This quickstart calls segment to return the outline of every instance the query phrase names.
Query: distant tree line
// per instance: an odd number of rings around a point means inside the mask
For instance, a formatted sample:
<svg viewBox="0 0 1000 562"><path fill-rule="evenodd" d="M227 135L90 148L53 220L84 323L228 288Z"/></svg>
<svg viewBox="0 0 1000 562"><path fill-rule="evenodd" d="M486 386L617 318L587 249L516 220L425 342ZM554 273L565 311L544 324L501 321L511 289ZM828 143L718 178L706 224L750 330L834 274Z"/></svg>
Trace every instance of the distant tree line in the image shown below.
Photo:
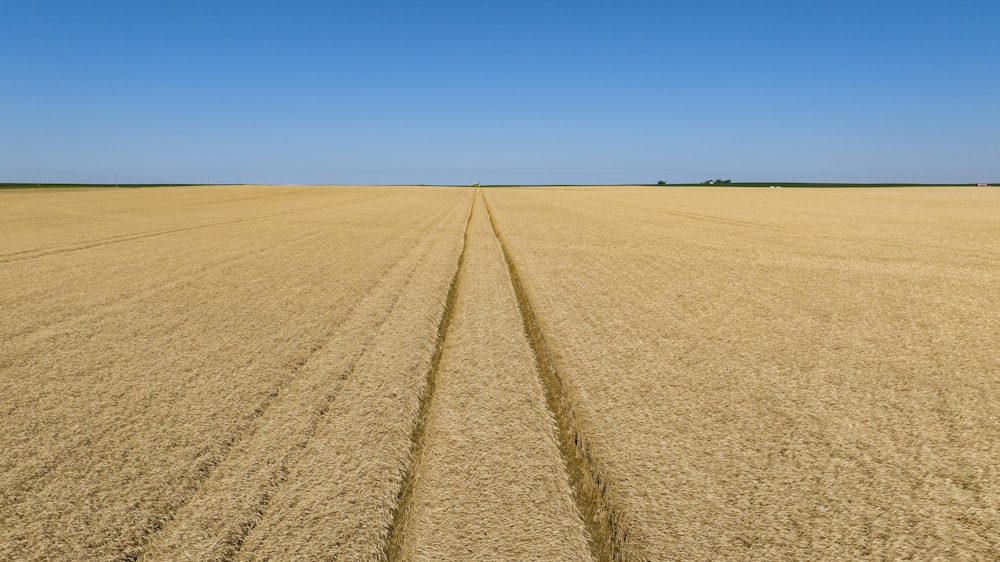
<svg viewBox="0 0 1000 562"><path fill-rule="evenodd" d="M710 179L703 182L702 183L703 185L726 184L731 184L731 180L729 179Z"/></svg>

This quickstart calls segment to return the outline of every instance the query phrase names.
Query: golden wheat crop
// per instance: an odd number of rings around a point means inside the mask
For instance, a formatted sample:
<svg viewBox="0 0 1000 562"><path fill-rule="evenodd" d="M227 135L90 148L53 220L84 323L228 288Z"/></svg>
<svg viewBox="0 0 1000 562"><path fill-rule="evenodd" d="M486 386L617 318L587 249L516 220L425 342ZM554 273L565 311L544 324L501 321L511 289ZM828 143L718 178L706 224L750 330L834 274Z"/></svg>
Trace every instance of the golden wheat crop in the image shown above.
<svg viewBox="0 0 1000 562"><path fill-rule="evenodd" d="M351 315L369 292L387 289L389 299L398 299L397 276L446 285L452 274L445 267L427 271L426 264L456 255L470 194L457 189L343 188L244 188L236 203L219 202L233 193L213 188L180 188L126 193L99 191L99 201L87 200L88 193L20 193L3 202L3 220L4 276L0 360L0 451L0 559L117 559L138 557L149 543L170 554L171 539L158 539L159 532L182 533L185 521L172 521L190 501L204 502L216 509L210 488L230 470L227 463L247 463L254 470L233 475L248 500L220 499L241 506L221 517L241 530L217 532L218 514L202 516L205 525L190 532L211 537L192 544L211 552L225 552L254 520L255 503L294 461L315 423L309 419L328 408L339 373L326 371L325 362L340 364L370 344L375 330L358 328ZM243 455L240 446L258 430L293 433L269 446L280 450ZM294 400L308 404L296 426L272 427ZM46 244L24 242L16 224L42 224ZM354 315L364 322L386 305L375 303ZM410 326L415 333L433 342L433 333ZM280 465L273 472L256 465L265 462ZM77 221L59 218L61 214L83 214ZM432 309L441 298L418 303ZM322 392L310 392L310 382L322 386Z"/></svg>
<svg viewBox="0 0 1000 562"><path fill-rule="evenodd" d="M460 192L459 210L428 232L444 238L441 245L420 264L397 295L390 314L380 326L367 335L363 352L342 385L299 461L271 501L266 512L248 536L237 559L244 560L277 559L346 559L379 560L386 551L390 529L412 447L412 436L418 423L421 402L425 398L449 285L455 277L463 244L463 231L471 201L471 192Z"/></svg>
<svg viewBox="0 0 1000 562"><path fill-rule="evenodd" d="M776 559L997 559L1000 555L1000 319L1000 191L977 188L819 190L593 188L572 190L495 190L487 195L562 376L586 456L606 488L600 499L613 527L614 550L625 560Z"/></svg>
<svg viewBox="0 0 1000 562"><path fill-rule="evenodd" d="M1000 559L1000 191L990 188L788 189L602 187L518 188L238 186L236 187L0 191L0 560L711 560Z"/></svg>

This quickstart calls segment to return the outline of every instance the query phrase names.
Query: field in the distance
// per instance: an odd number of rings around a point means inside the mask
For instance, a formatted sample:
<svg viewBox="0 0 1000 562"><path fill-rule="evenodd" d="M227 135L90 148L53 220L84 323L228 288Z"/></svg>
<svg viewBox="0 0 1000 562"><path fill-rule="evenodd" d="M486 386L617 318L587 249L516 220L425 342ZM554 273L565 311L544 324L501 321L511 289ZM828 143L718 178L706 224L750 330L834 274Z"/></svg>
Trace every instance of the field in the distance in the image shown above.
<svg viewBox="0 0 1000 562"><path fill-rule="evenodd" d="M967 187L810 190L697 187L580 187L536 188L231 186L138 189L6 190L0 197L0 560L855 560L859 559L1000 560L1000 189Z"/></svg>

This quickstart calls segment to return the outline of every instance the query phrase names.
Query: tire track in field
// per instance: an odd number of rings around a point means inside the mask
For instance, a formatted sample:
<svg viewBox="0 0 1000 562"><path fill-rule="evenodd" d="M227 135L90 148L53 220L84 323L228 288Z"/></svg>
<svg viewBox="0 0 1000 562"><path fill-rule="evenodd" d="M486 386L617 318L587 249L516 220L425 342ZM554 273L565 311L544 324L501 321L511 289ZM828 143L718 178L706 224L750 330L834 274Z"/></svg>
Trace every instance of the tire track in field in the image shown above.
<svg viewBox="0 0 1000 562"><path fill-rule="evenodd" d="M329 204L300 208L224 221L193 226L155 230L143 233L114 236L81 243L72 244L51 248L32 250L26 250L0 255L0 264L36 259L49 256L62 254L120 243L172 234L176 233L229 225L281 216L308 212L343 206L387 196L386 193L373 196L365 197Z"/></svg>
<svg viewBox="0 0 1000 562"><path fill-rule="evenodd" d="M730 225L750 227L768 230L778 230L788 232L799 232L794 230L775 225L737 219L732 219L710 215L673 210L669 210L657 207L627 203L597 197L577 196L580 198L617 206L644 210L685 218L707 222Z"/></svg>
<svg viewBox="0 0 1000 562"><path fill-rule="evenodd" d="M508 271L481 199L472 217L453 315L447 332L425 428L407 513L397 531L397 560L553 560L592 562L587 532L574 501L565 464L559 450L556 424L549 410Z"/></svg>
<svg viewBox="0 0 1000 562"><path fill-rule="evenodd" d="M858 243L859 237L840 236L818 231L812 231L770 223L763 223L676 210L669 210L658 207L629 203L596 197L576 196L580 198L621 207L643 210L699 221L726 225L752 228L766 232L785 235L789 239L806 236L810 238L821 238L836 242ZM949 246L934 245L921 241L919 245L887 240L877 240L870 238L863 238L864 243L884 248L911 250L926 250L931 249L942 252L951 253L959 253L972 257L984 260L993 260L997 259L997 254L992 252ZM788 246L794 246L791 242L782 241L778 243Z"/></svg>
<svg viewBox="0 0 1000 562"><path fill-rule="evenodd" d="M285 246L252 250L200 267L188 274L161 285L157 285L121 300L97 305L84 314L67 318L52 324L39 326L27 332L15 333L3 345L11 345L15 342L25 350L27 346L38 345L46 339L66 332L76 326L91 322L117 310L121 310L138 301L205 275L211 271L263 255L286 251L288 247L305 244L311 240L331 235L328 231L308 234L291 240ZM15 495L0 494L8 502L0 502L4 504L15 501L11 499L30 492L30 489L22 489L24 482L53 470L60 463L44 463L33 471L16 479L10 474L3 474L4 485L12 489L19 489L21 494ZM0 358L0 369L10 367L11 358ZM53 459L65 458L60 452L52 451ZM75 446L68 442L60 451L71 449Z"/></svg>
<svg viewBox="0 0 1000 562"><path fill-rule="evenodd" d="M484 196L484 202L494 234L502 250L520 310L525 332L534 355L545 393L546 405L556 422L559 446L573 491L573 498L588 532L588 541L592 557L597 562L624 562L630 559L624 550L629 539L628 532L623 525L622 509L618 507L607 486L608 480L601 472L579 427L578 417L569 398L565 384L555 365L553 358L507 246L504 242L488 202Z"/></svg>
<svg viewBox="0 0 1000 562"><path fill-rule="evenodd" d="M477 205L478 197L474 197L469 212L463 236L463 243L458 263L448 289L444 310L437 328L437 336L430 366L426 375L426 383L423 394L420 396L417 421L411 435L410 461L406 468L397 498L396 507L392 514L382 556L382 560L393 561L399 560L402 543L402 535L409 512L413 493L415 478L420 465L423 448L423 438L426 428L427 419L432 405L437 375L444 349L446 335L454 314L458 293L460 275L464 265L472 217Z"/></svg>
<svg viewBox="0 0 1000 562"><path fill-rule="evenodd" d="M51 216L36 216L5 221L6 224L51 222L67 219L78 219L82 217L95 217L133 213L138 210L144 212L157 211L195 207L216 206L216 205L234 203L273 197L284 197L304 193L306 188L293 191L276 191L268 193L247 196L233 197L193 203L144 207L137 209L132 208L123 210L105 211L83 212L75 214ZM111 202L128 201L130 197L121 197L112 199L104 199L103 202Z"/></svg>
<svg viewBox="0 0 1000 562"><path fill-rule="evenodd" d="M183 285L192 279L202 276L214 270L250 259L279 252L287 251L291 247L298 246L313 240L331 235L331 231L317 231L302 234L288 240L283 246L265 247L253 247L218 261L198 264L196 269L188 273L157 285L153 285L146 289L111 302L98 303L88 308L87 312L47 324L42 324L26 329L8 334L8 344L16 338L27 344L48 336L38 335L42 331L50 332L57 329L63 329L90 321L105 313L109 308L122 309L134 302L171 288ZM334 226L338 228L352 224L367 217L353 218ZM7 366L0 362L0 368Z"/></svg>
<svg viewBox="0 0 1000 562"><path fill-rule="evenodd" d="M223 204L238 203L254 200L275 197L279 197L283 198L298 195L305 192L306 188L294 190L267 192L261 194L247 195L222 199L173 205L167 205L155 207L149 207L141 209L143 211L153 210L158 211L169 209L178 209L196 207L201 208ZM135 209L126 209L124 210L112 211L101 213L107 215L135 213Z"/></svg>
<svg viewBox="0 0 1000 562"><path fill-rule="evenodd" d="M81 445L72 443L66 443L58 449L50 451L51 457L48 461L36 466L30 472L20 475L15 472L1 474L0 482L9 489L0 494L0 507L8 507L19 502L21 497L36 491L35 487L29 486L25 483L51 472L67 462L67 457L62 452ZM146 291L141 295L152 295L191 278L195 278L213 269L261 255L260 251L229 259L193 273L175 282ZM80 317L73 317L56 324L62 331L94 319L120 308L121 301L102 306L98 310ZM35 345L51 336L52 325L35 331L19 344L24 345ZM296 240L294 244L300 244L317 237L327 236L330 232L321 232ZM427 219L427 224L434 224L449 211L445 209ZM345 321L353 313L362 299L358 299L344 317ZM264 254L287 250L287 245L282 247L265 249ZM320 341L330 337L339 329L339 325L320 337ZM379 283L375 281L368 288L366 294L372 292ZM10 366L0 357L0 369ZM299 356L297 367L307 360ZM129 299L125 304L131 303L134 299ZM36 484L42 487L43 481ZM45 334L37 334L43 330ZM17 489L17 493L9 492Z"/></svg>
<svg viewBox="0 0 1000 562"><path fill-rule="evenodd" d="M200 475L197 489L147 534L145 540L127 560L177 560L179 548L187 560L232 560L240 552L243 543L266 512L272 499L292 472L332 404L343 382L349 378L371 343L372 336L391 314L404 292L402 286L413 281L413 274L426 257L438 247L438 241L427 241L416 246L360 298L347 317L306 355L283 386L277 389L254 419L257 425L249 428L226 450L225 457L212 468L231 472L218 476L214 470ZM192 556L183 546L199 546L222 551ZM233 507L231 499L238 491L253 497L249 503ZM316 362L332 352L334 370L318 368ZM225 532L218 532L218 521L223 519L236 524ZM451 210L445 209L427 221L434 225ZM225 478L237 481L245 490L232 490ZM218 534L205 541L204 532L213 528ZM210 544L190 545L197 537ZM251 478L254 472L263 477L259 481ZM359 337L362 343L352 345ZM191 538L200 532L202 536Z"/></svg>
<svg viewBox="0 0 1000 562"><path fill-rule="evenodd" d="M342 206L386 196L381 194L373 196L358 198L346 201L339 201L335 203L299 208L223 221L186 227L179 227L155 230L142 233L120 235L78 243L48 248L32 250L24 250L0 255L0 263L7 263L66 253L119 243L171 234L245 222Z"/></svg>
<svg viewBox="0 0 1000 562"><path fill-rule="evenodd" d="M94 321L127 307L131 304L210 273L214 270L230 266L264 255L287 251L289 247L300 246L316 239L331 235L331 231L322 231L308 234L291 239L285 246L254 249L214 262L201 265L187 275L130 295L124 299L95 305L82 314L69 317L51 324L39 326L31 330L12 334L8 340L0 344L0 351L16 343L21 353L29 353L28 346L43 345L45 340L65 334L76 326ZM76 445L67 442L61 450L51 451L51 461L35 466L34 470L15 479L16 472L1 474L0 483L7 487L20 490L20 494L0 493L0 507L15 501L12 499L28 493L32 490L23 486L26 481L43 477L65 461L61 451L71 449ZM17 353L0 354L0 369L9 368ZM340 224L347 226L364 218L353 218ZM432 224L437 219L432 218L428 221ZM443 216L445 211L435 216ZM329 337L330 333L320 337ZM347 314L351 314L352 306Z"/></svg>

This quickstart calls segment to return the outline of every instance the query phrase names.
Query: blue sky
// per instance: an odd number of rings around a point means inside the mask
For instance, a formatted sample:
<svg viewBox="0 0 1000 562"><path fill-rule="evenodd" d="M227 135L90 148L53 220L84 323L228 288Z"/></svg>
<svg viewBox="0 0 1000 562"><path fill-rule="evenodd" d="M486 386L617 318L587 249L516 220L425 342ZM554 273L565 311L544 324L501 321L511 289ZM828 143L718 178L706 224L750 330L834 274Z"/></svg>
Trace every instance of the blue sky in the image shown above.
<svg viewBox="0 0 1000 562"><path fill-rule="evenodd" d="M717 177L745 180L965 182L1000 179L1000 4L997 0L605 2L379 2L0 1L0 181L161 182L378 183L610 183L699 180Z"/></svg>

